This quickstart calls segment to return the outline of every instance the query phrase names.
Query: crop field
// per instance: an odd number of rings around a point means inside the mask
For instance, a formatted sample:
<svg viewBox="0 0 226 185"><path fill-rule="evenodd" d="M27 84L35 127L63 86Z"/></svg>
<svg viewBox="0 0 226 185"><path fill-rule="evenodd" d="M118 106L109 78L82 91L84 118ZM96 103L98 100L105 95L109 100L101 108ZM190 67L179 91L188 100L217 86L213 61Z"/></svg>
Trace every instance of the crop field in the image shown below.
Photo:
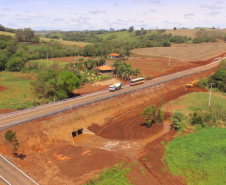
<svg viewBox="0 0 226 185"><path fill-rule="evenodd" d="M225 152L226 145L225 141L226 129L209 128L209 129L200 130L188 135L177 137L166 145L165 150L165 156L170 172L175 176L180 176L184 177L188 185L191 184L207 184L212 185L217 184L222 185L226 184L226 163Z"/></svg>
<svg viewBox="0 0 226 185"><path fill-rule="evenodd" d="M172 58L178 59L185 62L192 61L198 61L205 60L223 53L226 52L226 43L206 43L202 44L188 44L172 45L172 47L161 47L143 48L135 49L131 50L132 53L142 55L150 55L168 57L170 56Z"/></svg>
<svg viewBox="0 0 226 185"><path fill-rule="evenodd" d="M210 107L208 106L209 100L209 93L205 92L195 92L182 96L177 99L173 100L169 102L163 106L163 110L167 110L169 112L174 113L175 111L183 113L186 115L195 111L205 111ZM219 93L212 93L211 96L211 109L214 110L221 110L226 109L226 97L222 95Z"/></svg>
<svg viewBox="0 0 226 185"><path fill-rule="evenodd" d="M107 40L107 38L113 35L117 36L113 39L112 40L112 41L116 40L114 41L118 40L125 41L136 41L138 37L135 37L135 33L130 33L126 31L119 31L121 32L116 32L110 33L112 32L108 33L102 34L97 35L97 36L106 40ZM147 32L147 34L145 34L145 36L153 34L156 34L156 32Z"/></svg>
<svg viewBox="0 0 226 185"><path fill-rule="evenodd" d="M0 31L0 34L5 35L9 35L14 36L16 34L13 33Z"/></svg>
<svg viewBox="0 0 226 185"><path fill-rule="evenodd" d="M61 39L63 38L57 39L44 38L40 38L41 42L43 40L49 42L47 41L54 40L58 41L64 45L78 46L83 47L90 44L90 43L85 42L81 42L69 41L65 41Z"/></svg>
<svg viewBox="0 0 226 185"><path fill-rule="evenodd" d="M62 39L61 37L58 41L58 39L54 39L55 40L60 42L64 45L68 45L75 46L73 45L83 47L91 43L81 42L67 41L62 40ZM14 36L15 34L13 33L0 31L0 34L7 35L9 35ZM40 40L41 41L43 40L49 42L47 41L54 40L52 39L46 38L41 37Z"/></svg>
<svg viewBox="0 0 226 185"><path fill-rule="evenodd" d="M28 107L33 107L33 103L35 95L32 92L32 87L30 83L34 78L34 76L28 74L24 74L19 72L1 72L0 75L0 85L8 89L5 90L0 92L0 109L4 108L15 109L25 106Z"/></svg>
<svg viewBox="0 0 226 185"><path fill-rule="evenodd" d="M58 65L62 66L62 67L66 65L66 63L59 60L51 59L50 58L47 62L47 59L42 59L38 60L31 60L28 62L33 63L38 63L39 67L41 64L43 67L47 67L53 65L55 62L59 64Z"/></svg>

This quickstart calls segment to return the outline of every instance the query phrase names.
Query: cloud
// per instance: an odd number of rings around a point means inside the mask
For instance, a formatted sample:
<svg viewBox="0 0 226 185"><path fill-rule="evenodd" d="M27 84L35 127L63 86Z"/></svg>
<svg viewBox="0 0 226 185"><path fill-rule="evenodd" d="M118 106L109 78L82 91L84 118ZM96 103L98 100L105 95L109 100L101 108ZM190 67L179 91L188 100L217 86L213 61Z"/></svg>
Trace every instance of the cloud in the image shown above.
<svg viewBox="0 0 226 185"><path fill-rule="evenodd" d="M30 18L40 18L44 16L40 14L39 14L31 14L27 16Z"/></svg>
<svg viewBox="0 0 226 185"><path fill-rule="evenodd" d="M217 11L214 12L213 10L212 12L208 13L208 15L213 17L218 14L220 13Z"/></svg>
<svg viewBox="0 0 226 185"><path fill-rule="evenodd" d="M21 3L27 2L24 0L19 0L20 4Z"/></svg>
<svg viewBox="0 0 226 185"><path fill-rule="evenodd" d="M1 10L6 11L12 11L8 8L4 8Z"/></svg>
<svg viewBox="0 0 226 185"><path fill-rule="evenodd" d="M149 12L153 13L153 12L157 11L154 9L150 9Z"/></svg>
<svg viewBox="0 0 226 185"><path fill-rule="evenodd" d="M31 20L30 18L29 18L20 18L16 20L26 21Z"/></svg>
<svg viewBox="0 0 226 185"><path fill-rule="evenodd" d="M224 2L220 1L217 1L216 4L222 4Z"/></svg>
<svg viewBox="0 0 226 185"><path fill-rule="evenodd" d="M16 17L17 17L21 16L17 14Z"/></svg>
<svg viewBox="0 0 226 185"><path fill-rule="evenodd" d="M91 18L85 17L80 17L77 19L71 19L71 21L76 23L77 24L89 24L89 19Z"/></svg>
<svg viewBox="0 0 226 185"><path fill-rule="evenodd" d="M194 16L196 14L189 13L191 14L184 14L184 17Z"/></svg>
<svg viewBox="0 0 226 185"><path fill-rule="evenodd" d="M95 15L103 13L107 13L104 11L90 11L87 13Z"/></svg>
<svg viewBox="0 0 226 185"><path fill-rule="evenodd" d="M4 17L6 15L0 14L0 18Z"/></svg>
<svg viewBox="0 0 226 185"><path fill-rule="evenodd" d="M159 5L161 5L161 2L159 1L149 0L152 4Z"/></svg>
<svg viewBox="0 0 226 185"><path fill-rule="evenodd" d="M59 18L55 18L54 21L64 21L64 19Z"/></svg>
<svg viewBox="0 0 226 185"><path fill-rule="evenodd" d="M118 22L136 22L136 20L134 19L117 19Z"/></svg>
<svg viewBox="0 0 226 185"><path fill-rule="evenodd" d="M23 11L26 12L31 12L29 11Z"/></svg>
<svg viewBox="0 0 226 185"><path fill-rule="evenodd" d="M116 2L112 5L118 7L119 7L118 2Z"/></svg>
<svg viewBox="0 0 226 185"><path fill-rule="evenodd" d="M216 5L212 5L208 6L207 4L202 4L198 7L203 9L207 8L206 9L214 10L218 9L222 9L222 7L217 7Z"/></svg>
<svg viewBox="0 0 226 185"><path fill-rule="evenodd" d="M172 23L168 21L163 21L163 23L168 24Z"/></svg>
<svg viewBox="0 0 226 185"><path fill-rule="evenodd" d="M143 0L134 0L135 3L142 3Z"/></svg>

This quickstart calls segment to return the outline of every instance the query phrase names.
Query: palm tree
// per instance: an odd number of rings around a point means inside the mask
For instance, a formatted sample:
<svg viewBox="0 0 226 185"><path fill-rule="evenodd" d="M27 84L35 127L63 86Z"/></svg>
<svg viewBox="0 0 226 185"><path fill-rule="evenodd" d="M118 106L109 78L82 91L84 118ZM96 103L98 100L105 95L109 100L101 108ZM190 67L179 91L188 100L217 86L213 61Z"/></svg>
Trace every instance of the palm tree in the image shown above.
<svg viewBox="0 0 226 185"><path fill-rule="evenodd" d="M136 77L137 79L138 74L141 75L140 70L139 68L136 68L134 72L134 74Z"/></svg>

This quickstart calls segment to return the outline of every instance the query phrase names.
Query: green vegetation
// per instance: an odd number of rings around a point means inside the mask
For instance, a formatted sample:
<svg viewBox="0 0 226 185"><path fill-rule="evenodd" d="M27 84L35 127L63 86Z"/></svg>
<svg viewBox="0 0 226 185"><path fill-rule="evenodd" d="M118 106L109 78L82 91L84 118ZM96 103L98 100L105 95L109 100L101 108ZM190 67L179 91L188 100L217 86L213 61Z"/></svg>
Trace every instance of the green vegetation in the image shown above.
<svg viewBox="0 0 226 185"><path fill-rule="evenodd" d="M226 160L225 156L226 150L226 143L225 141L226 129L208 128L188 135L177 137L166 145L165 150L165 156L170 172L175 176L181 176L185 178L187 184L206 184L213 185L217 184L222 185L226 184Z"/></svg>
<svg viewBox="0 0 226 185"><path fill-rule="evenodd" d="M226 93L226 60L222 60L222 61L218 67L218 68L214 74L209 77L208 83L213 83L213 87L215 87L219 89L221 91L225 93Z"/></svg>
<svg viewBox="0 0 226 185"><path fill-rule="evenodd" d="M3 91L0 91L0 109L3 108L16 109L20 109L32 107L36 105L35 100L35 94L33 94L32 86L31 86L30 82L33 81L34 77L33 75L20 73L21 72L0 72L0 85L6 87L7 89Z"/></svg>
<svg viewBox="0 0 226 185"><path fill-rule="evenodd" d="M28 60L33 60L50 58L57 57L73 56L78 55L81 49L69 46L59 46L59 43L52 41L54 42L43 44L38 44L34 46L26 43L19 43L18 40L14 40L11 36L4 35L0 35L0 70L15 71L20 71ZM51 44L51 46L48 45Z"/></svg>
<svg viewBox="0 0 226 185"><path fill-rule="evenodd" d="M111 66L114 67L114 73L116 77L125 78L123 79L127 80L131 79L131 75L132 76L138 77L136 76L141 75L140 70L139 68L133 69L132 69L131 65L125 62L120 61L122 60L118 60Z"/></svg>
<svg viewBox="0 0 226 185"><path fill-rule="evenodd" d="M220 94L213 94L212 92L211 99L211 106L208 106L209 98L209 93L198 92L194 92L181 97L179 100L174 100L170 102L170 106L174 106L175 105L181 107L182 105L184 108L177 109L174 113L171 119L174 122L173 127L181 132L186 130L187 129L199 129L197 130L207 127L224 127L226 124L225 125L226 117L226 98ZM185 108L184 105L185 105L187 106ZM166 108L167 106L163 107Z"/></svg>
<svg viewBox="0 0 226 185"><path fill-rule="evenodd" d="M15 38L21 42L28 42L37 43L41 40L40 39L39 35L35 35L34 30L31 30L31 28L26 28L22 29L17 29L15 33Z"/></svg>
<svg viewBox="0 0 226 185"><path fill-rule="evenodd" d="M16 137L16 132L14 132L11 130L7 130L5 133L5 137L4 135L5 139L5 142L10 144L11 149L12 153L13 156L16 150L17 150L17 146L19 145L18 141Z"/></svg>
<svg viewBox="0 0 226 185"><path fill-rule="evenodd" d="M158 107L157 109L155 105L154 105L151 107L146 107L141 114L141 117L144 117L146 120L145 124L146 122L147 127L151 128L152 124L153 123L157 123L155 124L162 123L163 123L164 116L164 112L161 107L162 107L162 101L163 101L161 98L160 103L159 109Z"/></svg>
<svg viewBox="0 0 226 185"><path fill-rule="evenodd" d="M125 163L125 162L120 163L122 164L118 164L109 169L105 169L100 172L99 174L99 178L95 177L92 179L86 184L84 185L104 185L108 184L115 185L131 185L133 184L129 182L127 176L126 178L126 174L130 172L132 170L129 168L129 164L126 168Z"/></svg>

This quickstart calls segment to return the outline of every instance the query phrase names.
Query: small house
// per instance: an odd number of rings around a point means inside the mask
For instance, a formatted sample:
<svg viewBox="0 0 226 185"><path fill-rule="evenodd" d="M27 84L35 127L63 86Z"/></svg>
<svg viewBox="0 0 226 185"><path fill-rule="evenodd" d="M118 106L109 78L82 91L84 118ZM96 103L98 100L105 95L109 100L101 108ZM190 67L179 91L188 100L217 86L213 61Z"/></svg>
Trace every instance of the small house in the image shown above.
<svg viewBox="0 0 226 185"><path fill-rule="evenodd" d="M108 57L112 59L115 58L119 58L120 55L115 53L111 53L113 54L109 54Z"/></svg>

